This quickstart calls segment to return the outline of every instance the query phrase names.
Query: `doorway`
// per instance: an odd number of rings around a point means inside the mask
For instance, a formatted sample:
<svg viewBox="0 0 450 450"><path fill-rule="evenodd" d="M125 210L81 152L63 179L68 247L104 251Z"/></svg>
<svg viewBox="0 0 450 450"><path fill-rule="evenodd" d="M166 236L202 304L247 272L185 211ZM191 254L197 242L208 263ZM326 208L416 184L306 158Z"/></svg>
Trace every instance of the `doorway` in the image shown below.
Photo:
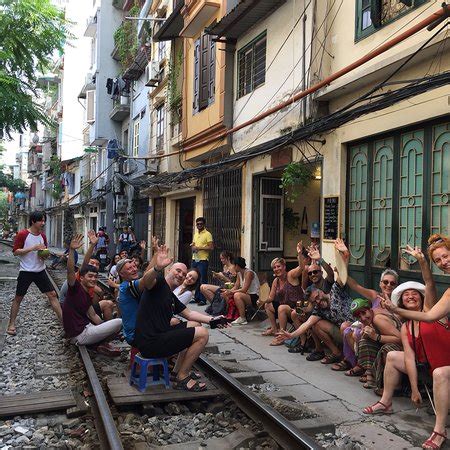
<svg viewBox="0 0 450 450"><path fill-rule="evenodd" d="M177 200L177 207L178 215L177 213L178 225L178 236L177 251L178 249L177 261L186 264L187 267L190 267L192 258L191 245L193 238L195 198L195 196L183 199Z"/></svg>

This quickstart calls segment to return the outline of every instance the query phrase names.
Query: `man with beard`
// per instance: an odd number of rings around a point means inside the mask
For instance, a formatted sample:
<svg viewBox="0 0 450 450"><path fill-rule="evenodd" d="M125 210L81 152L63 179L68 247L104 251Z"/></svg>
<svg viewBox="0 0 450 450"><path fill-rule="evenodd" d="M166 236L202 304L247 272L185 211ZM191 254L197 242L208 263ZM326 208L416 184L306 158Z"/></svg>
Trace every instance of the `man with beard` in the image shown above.
<svg viewBox="0 0 450 450"><path fill-rule="evenodd" d="M206 390L206 385L197 380L197 374L191 372L192 366L207 344L209 336L206 328L200 327L198 323L210 323L214 317L190 310L171 292L184 281L187 269L185 265L180 263L174 264L165 277L163 273L165 268L171 264L172 260L168 255L168 250L165 245L158 247L154 260L154 266L148 270L142 279L143 292L139 304L136 320L134 343L144 358L163 358L179 353L177 364L176 377L174 388L197 392ZM188 321L171 326L171 320L174 314L180 315ZM127 275L122 267L121 276L132 277L135 269L130 268Z"/></svg>
<svg viewBox="0 0 450 450"><path fill-rule="evenodd" d="M348 327L353 320L350 311L350 304L352 300L344 290L339 280L333 284L329 294L324 293L322 290L313 288L309 296L309 301L315 305L309 318L296 330L292 334L282 330L277 334L277 340L282 341L303 335L312 328L316 335L332 353L325 355L322 349L317 349L307 357L307 361L316 361L320 359L322 364L330 364L338 362L343 358L339 347L342 343L342 338L340 332L340 328L343 323Z"/></svg>

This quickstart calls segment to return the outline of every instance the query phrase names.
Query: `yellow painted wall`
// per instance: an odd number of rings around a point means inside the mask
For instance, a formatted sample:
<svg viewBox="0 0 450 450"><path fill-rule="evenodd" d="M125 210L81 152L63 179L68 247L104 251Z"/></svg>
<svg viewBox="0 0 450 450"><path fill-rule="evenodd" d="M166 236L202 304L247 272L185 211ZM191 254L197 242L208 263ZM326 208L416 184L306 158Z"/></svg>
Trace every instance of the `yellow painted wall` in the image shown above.
<svg viewBox="0 0 450 450"><path fill-rule="evenodd" d="M216 73L215 84L215 99L214 103L193 115L193 90L194 68L194 41L200 37L200 33L193 38L188 38L184 39L184 71L185 77L183 87L183 140L189 139L207 129L223 122L224 112L224 94L225 86L224 79L225 59L224 44L216 43L216 64L215 69ZM225 2L221 2L221 7L216 14L209 19L203 26L208 26L215 20L219 21L221 17L225 14ZM186 156L191 158L220 145L221 144L217 142L203 148L190 152ZM189 20L189 16L185 18L185 23Z"/></svg>

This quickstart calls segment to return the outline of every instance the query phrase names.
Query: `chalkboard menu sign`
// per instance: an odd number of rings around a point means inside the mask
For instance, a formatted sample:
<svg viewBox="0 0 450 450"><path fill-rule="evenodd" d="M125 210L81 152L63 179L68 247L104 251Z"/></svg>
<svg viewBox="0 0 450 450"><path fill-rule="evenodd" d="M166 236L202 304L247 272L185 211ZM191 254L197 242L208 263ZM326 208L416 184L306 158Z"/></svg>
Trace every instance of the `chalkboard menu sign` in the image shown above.
<svg viewBox="0 0 450 450"><path fill-rule="evenodd" d="M329 196L324 198L323 207L324 208L323 215L323 240L336 240L339 236L339 227L340 223L339 218L339 196Z"/></svg>

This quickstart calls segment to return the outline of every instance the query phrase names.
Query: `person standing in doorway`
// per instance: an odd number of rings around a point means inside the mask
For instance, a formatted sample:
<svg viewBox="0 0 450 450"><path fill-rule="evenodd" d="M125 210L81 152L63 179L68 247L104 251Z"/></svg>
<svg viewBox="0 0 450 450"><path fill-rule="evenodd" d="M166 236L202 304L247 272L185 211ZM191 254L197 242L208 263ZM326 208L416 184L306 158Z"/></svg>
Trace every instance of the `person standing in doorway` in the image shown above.
<svg viewBox="0 0 450 450"><path fill-rule="evenodd" d="M209 253L213 250L214 246L212 234L206 229L206 221L204 217L198 217L196 220L196 224L197 230L194 234L193 241L191 245L192 253L192 268L198 269L200 273L200 282L199 286L196 290L194 300L200 305L206 305L206 300L200 290L200 285L206 283L207 283L207 278L209 259Z"/></svg>
<svg viewBox="0 0 450 450"><path fill-rule="evenodd" d="M42 231L45 225L45 216L43 212L39 211L35 211L30 214L29 221L29 228L20 231L15 238L13 248L13 254L19 258L20 264L20 269L17 281L16 295L12 303L8 327L7 328L7 334L12 335L16 335L16 328L15 324L21 302L28 290L29 286L33 283L48 297L52 308L55 312L60 322L62 322L62 311L55 291L45 270L45 260L49 253L47 247L47 239L45 235Z"/></svg>

